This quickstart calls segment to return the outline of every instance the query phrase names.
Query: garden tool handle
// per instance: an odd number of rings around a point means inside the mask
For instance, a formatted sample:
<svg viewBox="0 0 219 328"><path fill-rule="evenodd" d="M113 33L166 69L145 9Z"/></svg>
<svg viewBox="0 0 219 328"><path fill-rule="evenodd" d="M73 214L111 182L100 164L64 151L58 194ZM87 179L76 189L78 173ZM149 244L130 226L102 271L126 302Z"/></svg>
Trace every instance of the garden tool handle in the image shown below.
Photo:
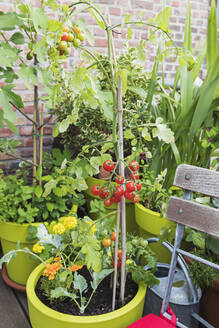
<svg viewBox="0 0 219 328"><path fill-rule="evenodd" d="M193 299L193 302L196 303L198 302L198 296L197 291L193 283L189 274L189 270L187 265L182 255L178 253L177 252L178 258L177 256L177 261L179 264L186 278L188 284L191 290ZM172 253L173 251L173 245L167 241L163 241L161 244L165 247ZM149 244L151 243L158 242L159 240L159 238L153 237L152 238L148 238L147 240Z"/></svg>

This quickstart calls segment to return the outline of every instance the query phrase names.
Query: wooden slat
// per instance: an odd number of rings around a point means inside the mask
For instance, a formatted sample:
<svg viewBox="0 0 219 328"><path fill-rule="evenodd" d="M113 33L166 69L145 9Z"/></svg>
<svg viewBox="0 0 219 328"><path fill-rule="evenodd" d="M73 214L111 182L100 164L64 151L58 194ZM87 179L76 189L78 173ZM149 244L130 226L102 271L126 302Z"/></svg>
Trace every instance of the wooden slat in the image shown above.
<svg viewBox="0 0 219 328"><path fill-rule="evenodd" d="M15 328L31 328L31 327L20 305L17 300L15 295L11 289L11 288L6 285L5 284L2 279L1 274L0 275L0 327Z"/></svg>
<svg viewBox="0 0 219 328"><path fill-rule="evenodd" d="M214 208L189 201L179 198L175 197L171 197L168 203L168 207L167 211L166 216L169 220L189 226L193 228L212 235L219 238L219 210Z"/></svg>
<svg viewBox="0 0 219 328"><path fill-rule="evenodd" d="M199 192L206 195L214 197L219 197L219 172L212 170L201 168L195 166L183 164L178 166L175 174L174 185L182 188L185 189L196 192Z"/></svg>

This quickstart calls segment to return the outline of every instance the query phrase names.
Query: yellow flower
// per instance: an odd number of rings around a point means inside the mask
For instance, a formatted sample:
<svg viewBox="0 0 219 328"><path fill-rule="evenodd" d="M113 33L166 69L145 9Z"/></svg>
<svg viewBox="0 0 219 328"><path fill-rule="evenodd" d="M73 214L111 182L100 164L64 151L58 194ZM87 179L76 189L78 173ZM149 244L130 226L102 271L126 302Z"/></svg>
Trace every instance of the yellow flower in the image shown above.
<svg viewBox="0 0 219 328"><path fill-rule="evenodd" d="M43 245L39 245L37 242L33 247L32 249L34 253L36 253L40 254L45 248Z"/></svg>
<svg viewBox="0 0 219 328"><path fill-rule="evenodd" d="M65 226L61 223L57 223L57 224L53 226L53 232L56 234L63 234L65 231Z"/></svg>
<svg viewBox="0 0 219 328"><path fill-rule="evenodd" d="M97 230L95 226L92 221L88 221L87 223L91 226L91 232L93 236L95 234L95 230L96 232Z"/></svg>
<svg viewBox="0 0 219 328"><path fill-rule="evenodd" d="M53 280L57 271L61 269L62 268L62 264L58 262L54 262L56 263L48 264L47 263L46 267L43 272L43 276L49 277L48 278L49 280Z"/></svg>
<svg viewBox="0 0 219 328"><path fill-rule="evenodd" d="M75 227L77 226L77 218L72 216L67 216L69 217L64 217L63 223L66 229L70 230Z"/></svg>

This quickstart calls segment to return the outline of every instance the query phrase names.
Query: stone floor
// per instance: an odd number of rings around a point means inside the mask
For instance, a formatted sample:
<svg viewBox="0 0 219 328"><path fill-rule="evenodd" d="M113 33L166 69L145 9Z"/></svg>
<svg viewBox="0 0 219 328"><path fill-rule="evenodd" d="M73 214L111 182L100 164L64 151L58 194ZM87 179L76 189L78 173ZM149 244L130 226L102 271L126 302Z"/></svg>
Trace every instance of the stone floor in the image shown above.
<svg viewBox="0 0 219 328"><path fill-rule="evenodd" d="M27 294L16 291L10 287L7 286L2 279L1 273L0 276L0 328L31 328L31 325L29 321L27 302L26 295Z"/></svg>

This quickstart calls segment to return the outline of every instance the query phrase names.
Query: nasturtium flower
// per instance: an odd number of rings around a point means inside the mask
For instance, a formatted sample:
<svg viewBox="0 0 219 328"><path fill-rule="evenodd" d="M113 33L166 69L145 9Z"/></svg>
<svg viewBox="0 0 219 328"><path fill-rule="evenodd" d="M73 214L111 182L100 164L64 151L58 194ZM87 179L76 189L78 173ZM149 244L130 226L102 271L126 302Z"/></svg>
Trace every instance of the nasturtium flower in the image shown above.
<svg viewBox="0 0 219 328"><path fill-rule="evenodd" d="M34 253L36 253L40 254L45 248L43 245L39 245L37 242L36 245L35 243L32 249Z"/></svg>
<svg viewBox="0 0 219 328"><path fill-rule="evenodd" d="M72 216L67 216L69 217L64 217L63 223L66 229L70 230L76 227L78 222L77 223L77 218Z"/></svg>
<svg viewBox="0 0 219 328"><path fill-rule="evenodd" d="M84 266L81 265L73 265L69 267L66 269L69 271L75 272L79 270Z"/></svg>
<svg viewBox="0 0 219 328"><path fill-rule="evenodd" d="M57 271L61 269L62 268L62 264L58 262L54 262L56 263L48 264L47 263L46 267L43 272L43 276L49 277L48 278L49 280L53 280Z"/></svg>
<svg viewBox="0 0 219 328"><path fill-rule="evenodd" d="M53 226L53 232L56 234L63 234L65 232L65 228L64 224L60 223L57 223L57 224Z"/></svg>

